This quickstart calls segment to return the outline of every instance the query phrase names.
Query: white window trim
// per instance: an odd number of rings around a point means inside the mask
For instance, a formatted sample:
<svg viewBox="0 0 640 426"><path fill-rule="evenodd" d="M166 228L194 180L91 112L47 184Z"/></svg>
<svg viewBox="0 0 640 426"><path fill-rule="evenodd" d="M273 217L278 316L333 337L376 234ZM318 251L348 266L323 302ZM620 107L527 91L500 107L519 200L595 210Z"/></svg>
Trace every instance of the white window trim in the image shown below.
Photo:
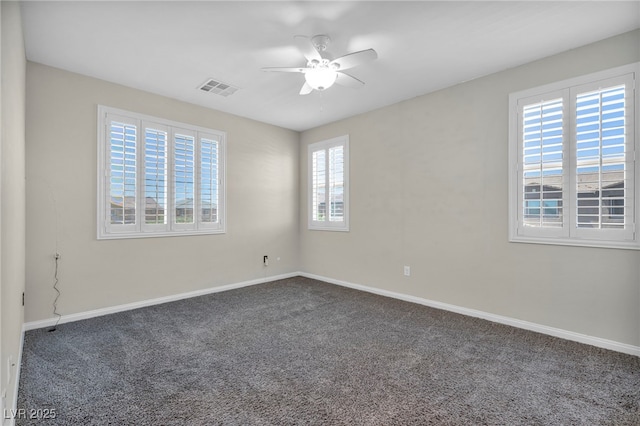
<svg viewBox="0 0 640 426"><path fill-rule="evenodd" d="M198 235L222 234L226 233L226 136L225 132L159 118L102 105L98 105L97 134L97 239L120 239ZM173 213L172 203L168 203L166 215L168 216L167 225L144 225L141 216L137 216L136 225L110 225L107 212L108 154L109 140L107 136L107 115L118 116L127 122L136 122L139 126L139 137L143 137L144 123L153 123L153 127L167 129L167 151L173 150L173 134L177 131L187 132L204 137L214 138L219 141L219 157L218 168L219 180L218 195L219 193L217 212L220 223L212 224L207 224L194 220L194 225L186 228L180 224L173 224ZM167 159L167 180L173 179L173 169L174 155L170 154ZM136 196L136 209L142 216L142 196ZM168 201L174 196L174 188L169 184L170 189L166 194ZM143 188L142 178L138 172L137 188ZM200 153L196 149L195 161L200 162ZM141 161L142 150L137 150L138 161ZM194 215L199 205L194 205ZM197 182L195 192L200 190Z"/></svg>
<svg viewBox="0 0 640 426"><path fill-rule="evenodd" d="M638 229L640 216L640 93L637 86L640 74L640 62L602 71L510 94L509 99L509 215L509 242L591 247L626 249L640 250L640 229ZM634 74L634 87L632 88L631 105L633 120L632 132L629 136L632 151L627 160L633 163L632 177L634 196L633 211L630 216L633 225L631 239L625 240L608 240L589 237L588 232L582 233L570 237L567 233L545 234L545 230L539 230L538 235L521 235L518 231L518 222L519 214L522 210L522 204L519 197L520 175L518 168L520 156L518 126L518 100L533 96L540 96L553 92L557 92L604 80L623 76L627 74ZM570 197L575 194L575 189L566 184L563 188ZM567 226L573 226L575 221L573 218L567 221ZM571 164L575 164L575 154L568 152L572 156ZM573 135L570 135L570 147L574 146Z"/></svg>
<svg viewBox="0 0 640 426"><path fill-rule="evenodd" d="M308 191L308 230L315 230L334 231L349 232L349 226L349 135L345 135L337 137L308 145L308 167L307 171ZM327 150L336 146L344 146L344 152L343 177L344 181L343 198L344 219L342 222L318 221L313 221L313 189L312 174L313 166L312 162L313 152L320 150Z"/></svg>

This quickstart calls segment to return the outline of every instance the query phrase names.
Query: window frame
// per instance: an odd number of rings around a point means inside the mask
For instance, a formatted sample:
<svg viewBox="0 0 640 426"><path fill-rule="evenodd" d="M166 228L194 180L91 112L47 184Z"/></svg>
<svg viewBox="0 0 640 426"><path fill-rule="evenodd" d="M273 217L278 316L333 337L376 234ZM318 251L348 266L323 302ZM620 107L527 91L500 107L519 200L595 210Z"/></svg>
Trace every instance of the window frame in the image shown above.
<svg viewBox="0 0 640 426"><path fill-rule="evenodd" d="M308 230L332 231L349 232L349 135L343 135L337 137L309 144L307 148L308 166L307 174L308 188ZM328 153L330 149L339 146L343 146L343 221L337 222L331 222L327 214L324 221L313 220L313 196L314 192L313 183L313 153L321 151L326 151L325 186L329 188L329 157ZM325 199L325 208L328 208L327 203Z"/></svg>
<svg viewBox="0 0 640 426"><path fill-rule="evenodd" d="M183 123L102 105L97 106L97 239L119 239L221 234L226 233L226 132ZM112 224L110 220L110 193L109 182L111 162L110 122L114 119L136 126L136 154L135 224ZM145 172L146 129L160 130L166 133L164 191L166 202L163 213L166 218L166 224L147 224L145 220L146 207ZM175 171L175 154L174 150L176 133L195 136L194 149L194 202L194 219L193 224L174 223L175 211L175 186L173 182ZM201 143L202 139L214 139L217 143L218 203L216 213L218 222L210 223L201 221L201 159Z"/></svg>
<svg viewBox="0 0 640 426"><path fill-rule="evenodd" d="M638 223L640 211L640 140L639 136L640 118L640 94L637 88L637 81L640 74L640 62L638 62L509 94L509 241L513 242L640 250L640 238L638 230ZM595 88L600 83L604 89L616 81L623 81L630 84L626 117L632 121L625 126L628 131L625 149L626 181L630 183L633 200L625 218L630 225L627 230L578 228L576 222L577 194L576 183L578 175L576 171L577 166L575 120L577 95L588 92L590 86ZM523 168L521 160L523 149L520 132L520 104L525 105L536 97L540 101L552 100L556 95L561 97L568 103L563 105L563 159L563 165L568 171L563 173L562 186L564 226L556 228L531 227L526 230L520 224L524 214L523 205Z"/></svg>

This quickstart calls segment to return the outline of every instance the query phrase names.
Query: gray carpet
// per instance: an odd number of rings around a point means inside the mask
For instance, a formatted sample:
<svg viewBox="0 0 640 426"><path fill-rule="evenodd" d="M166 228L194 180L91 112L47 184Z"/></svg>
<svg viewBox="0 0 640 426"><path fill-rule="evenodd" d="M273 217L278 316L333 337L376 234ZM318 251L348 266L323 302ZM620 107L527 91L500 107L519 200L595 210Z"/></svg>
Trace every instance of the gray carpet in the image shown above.
<svg viewBox="0 0 640 426"><path fill-rule="evenodd" d="M28 410L55 408L56 420L18 419L17 424L174 425L344 425L640 425L640 358L631 356L299 277L61 325L53 333L43 329L26 332L19 390L19 407Z"/></svg>

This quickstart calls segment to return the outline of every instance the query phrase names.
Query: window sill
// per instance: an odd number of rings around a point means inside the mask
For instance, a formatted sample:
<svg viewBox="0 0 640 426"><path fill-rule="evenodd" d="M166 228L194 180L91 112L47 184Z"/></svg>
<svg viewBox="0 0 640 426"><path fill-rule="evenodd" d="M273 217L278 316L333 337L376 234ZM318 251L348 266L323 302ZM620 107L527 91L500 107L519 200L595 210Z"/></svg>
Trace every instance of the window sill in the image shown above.
<svg viewBox="0 0 640 426"><path fill-rule="evenodd" d="M309 225L308 230L313 231L324 231L345 232L349 232L349 228L326 227L318 226L310 226Z"/></svg>
<svg viewBox="0 0 640 426"><path fill-rule="evenodd" d="M225 234L227 230L220 230L188 231L182 232L167 232L125 233L101 234L97 236L97 240L131 239L146 238L171 237L196 236L201 235L206 235Z"/></svg>
<svg viewBox="0 0 640 426"><path fill-rule="evenodd" d="M514 243L540 244L547 245L573 246L576 247L604 248L613 249L640 250L640 243L632 241L604 241L581 239L553 238L547 238L525 237L520 236L514 237L513 236L509 238L509 242Z"/></svg>

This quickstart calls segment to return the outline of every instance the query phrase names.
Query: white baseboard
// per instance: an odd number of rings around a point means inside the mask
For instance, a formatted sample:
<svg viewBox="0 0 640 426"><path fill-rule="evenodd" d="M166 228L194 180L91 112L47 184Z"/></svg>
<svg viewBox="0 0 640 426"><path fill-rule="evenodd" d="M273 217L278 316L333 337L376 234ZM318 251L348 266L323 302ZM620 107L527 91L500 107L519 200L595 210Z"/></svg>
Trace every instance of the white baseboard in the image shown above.
<svg viewBox="0 0 640 426"><path fill-rule="evenodd" d="M63 315L58 322L61 324L130 310L228 290L299 276L315 279L329 283L431 307L482 319L569 340L640 357L640 347L619 342L573 332L513 318L418 297L362 285L304 272L295 272L275 276L271 276L248 281L147 300L68 315ZM24 327L25 331L56 325L57 317L47 319L25 323Z"/></svg>
<svg viewBox="0 0 640 426"><path fill-rule="evenodd" d="M20 378L21 370L21 366L23 353L25 330L24 325L22 328L18 358L16 362L16 367L15 378L14 391L12 405L14 412L16 412L18 403L18 395ZM9 421L9 426L15 426L15 417Z"/></svg>
<svg viewBox="0 0 640 426"><path fill-rule="evenodd" d="M130 310L180 300L204 295L219 292L255 285L277 280L289 278L301 275L297 272L271 276L252 280L194 291L136 302L99 309L61 316L59 320L58 324L67 323ZM59 319L56 317L30 322L24 324L24 330L30 330L54 326Z"/></svg>
<svg viewBox="0 0 640 426"><path fill-rule="evenodd" d="M24 342L25 331L24 326L22 327L19 350L16 362L15 379L14 386L13 399L11 402L11 406L5 407L0 405L0 424L3 426L14 426L17 411L18 395L21 366Z"/></svg>
<svg viewBox="0 0 640 426"><path fill-rule="evenodd" d="M300 272L299 275L310 278L330 283L363 291L444 310L482 319L548 335L607 349L640 357L640 347L605 339L599 338L539 324L471 309L436 301L425 299L418 297L348 282L331 278L308 273Z"/></svg>

